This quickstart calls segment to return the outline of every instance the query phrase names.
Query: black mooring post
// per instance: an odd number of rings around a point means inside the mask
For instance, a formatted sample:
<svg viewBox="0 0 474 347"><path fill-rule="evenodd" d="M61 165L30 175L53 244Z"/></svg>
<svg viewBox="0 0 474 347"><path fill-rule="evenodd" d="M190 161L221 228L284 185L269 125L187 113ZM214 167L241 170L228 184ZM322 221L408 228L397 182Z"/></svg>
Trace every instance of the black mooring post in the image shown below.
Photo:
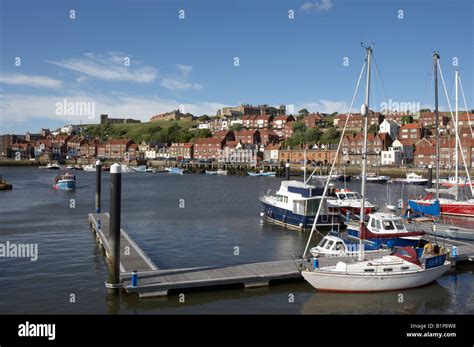
<svg viewBox="0 0 474 347"><path fill-rule="evenodd" d="M110 221L109 225L110 229L109 231L110 239L110 252L109 257L110 262L108 288L110 293L118 293L120 286L120 240L121 232L120 234L121 224L121 192L122 170L121 165L117 164L113 164L110 169Z"/></svg>
<svg viewBox="0 0 474 347"><path fill-rule="evenodd" d="M288 158L286 165L285 163L285 172L286 180L290 180L290 163Z"/></svg>
<svg viewBox="0 0 474 347"><path fill-rule="evenodd" d="M96 213L100 213L101 211L101 164L100 160L96 160L96 188L95 203L95 207Z"/></svg>
<svg viewBox="0 0 474 347"><path fill-rule="evenodd" d="M428 168L428 179L427 186L428 188L432 188L433 173L433 169L432 165L429 165Z"/></svg>

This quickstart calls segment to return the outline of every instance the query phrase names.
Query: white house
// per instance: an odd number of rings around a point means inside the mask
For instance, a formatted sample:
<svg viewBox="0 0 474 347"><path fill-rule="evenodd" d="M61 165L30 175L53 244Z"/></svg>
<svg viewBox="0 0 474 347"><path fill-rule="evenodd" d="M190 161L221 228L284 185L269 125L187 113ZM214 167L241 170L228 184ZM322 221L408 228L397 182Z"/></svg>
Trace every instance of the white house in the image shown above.
<svg viewBox="0 0 474 347"><path fill-rule="evenodd" d="M381 165L401 165L413 162L413 156L414 154L413 145L409 144L404 144L397 139L392 143L392 145L388 151L381 151Z"/></svg>
<svg viewBox="0 0 474 347"><path fill-rule="evenodd" d="M395 122L384 119L382 123L379 126L379 133L388 133L392 139L394 139L398 138L399 130L400 130L400 126Z"/></svg>

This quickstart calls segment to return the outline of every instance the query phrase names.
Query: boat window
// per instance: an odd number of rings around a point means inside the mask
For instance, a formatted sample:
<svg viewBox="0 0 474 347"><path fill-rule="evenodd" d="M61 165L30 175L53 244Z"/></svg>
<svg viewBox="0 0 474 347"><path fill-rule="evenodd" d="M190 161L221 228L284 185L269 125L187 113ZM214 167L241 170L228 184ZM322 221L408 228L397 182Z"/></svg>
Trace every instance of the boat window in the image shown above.
<svg viewBox="0 0 474 347"><path fill-rule="evenodd" d="M393 221L393 222L395 226L398 230L404 230L405 228L402 222L398 220L397 220Z"/></svg>
<svg viewBox="0 0 474 347"><path fill-rule="evenodd" d="M324 238L325 239L322 239L319 246L322 248L324 248L324 247L328 240Z"/></svg>
<svg viewBox="0 0 474 347"><path fill-rule="evenodd" d="M336 250L341 251L339 250L344 250L345 248L344 249L344 244L341 242L337 242L336 245Z"/></svg>
<svg viewBox="0 0 474 347"><path fill-rule="evenodd" d="M315 215L317 212L319 205L319 199L309 199L308 201L307 199L306 210L306 215Z"/></svg>
<svg viewBox="0 0 474 347"><path fill-rule="evenodd" d="M333 240L329 240L326 248L329 249L331 249L334 243L334 241Z"/></svg>
<svg viewBox="0 0 474 347"><path fill-rule="evenodd" d="M340 199L342 200L346 199L346 195L344 194L339 194Z"/></svg>
<svg viewBox="0 0 474 347"><path fill-rule="evenodd" d="M380 221L378 220L376 220L376 225L377 229L382 229L382 226Z"/></svg>
<svg viewBox="0 0 474 347"><path fill-rule="evenodd" d="M383 226L385 230L395 230L395 227L392 221L383 221Z"/></svg>
<svg viewBox="0 0 474 347"><path fill-rule="evenodd" d="M354 199L354 194L352 193L348 193L347 196L348 199Z"/></svg>
<svg viewBox="0 0 474 347"><path fill-rule="evenodd" d="M383 271L385 272L389 272L393 271L393 268L384 268Z"/></svg>
<svg viewBox="0 0 474 347"><path fill-rule="evenodd" d="M371 226L374 228L376 228L376 221L377 220L373 219L371 221Z"/></svg>
<svg viewBox="0 0 474 347"><path fill-rule="evenodd" d="M355 198L360 199L361 197L361 195L359 193L355 192L354 194Z"/></svg>
<svg viewBox="0 0 474 347"><path fill-rule="evenodd" d="M368 268L370 269L364 269L364 272L372 272L376 271L372 268Z"/></svg>

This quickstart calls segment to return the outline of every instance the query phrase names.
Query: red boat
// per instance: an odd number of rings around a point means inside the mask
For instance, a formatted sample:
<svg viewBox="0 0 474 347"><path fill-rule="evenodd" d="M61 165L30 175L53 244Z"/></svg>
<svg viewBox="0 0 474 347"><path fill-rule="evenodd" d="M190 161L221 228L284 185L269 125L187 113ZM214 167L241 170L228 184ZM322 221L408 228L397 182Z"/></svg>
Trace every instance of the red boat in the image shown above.
<svg viewBox="0 0 474 347"><path fill-rule="evenodd" d="M339 213L345 215L349 212L349 215L359 215L361 210L362 198L358 192L351 191L346 189L342 189L340 190L336 190L335 193L336 199L332 198L327 199L327 204L329 211ZM366 200L364 206L364 214L367 215L377 210L377 206L373 204Z"/></svg>

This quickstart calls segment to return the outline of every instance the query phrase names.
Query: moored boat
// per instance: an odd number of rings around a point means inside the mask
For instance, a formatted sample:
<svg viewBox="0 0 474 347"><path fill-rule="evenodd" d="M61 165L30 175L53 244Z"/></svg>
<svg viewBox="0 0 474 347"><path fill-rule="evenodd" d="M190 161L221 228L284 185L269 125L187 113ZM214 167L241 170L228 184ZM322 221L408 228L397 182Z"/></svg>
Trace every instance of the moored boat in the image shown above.
<svg viewBox="0 0 474 347"><path fill-rule="evenodd" d="M406 178L396 178L392 180L392 183L404 184L417 185L426 185L428 181L429 180L422 177L422 176L413 172L411 173L407 173Z"/></svg>
<svg viewBox="0 0 474 347"><path fill-rule="evenodd" d="M184 174L184 170L180 168L176 167L169 167L171 168L167 168L168 173L173 174L177 174L182 175Z"/></svg>
<svg viewBox="0 0 474 347"><path fill-rule="evenodd" d="M312 227L322 196L323 188L306 184L303 182L293 180L291 181L282 181L279 190L275 192L269 191L259 199L263 206L263 214L267 220L295 229L306 229ZM317 223L320 226L330 226L337 225L339 221L338 215L329 211L324 201Z"/></svg>
<svg viewBox="0 0 474 347"><path fill-rule="evenodd" d="M366 243L370 243L373 247L378 248L382 246L386 246L391 248L395 246L399 247L406 246L415 246L419 244L422 236L426 233L422 231L408 231L403 221L403 218L392 213L380 212L370 213L368 222L362 229L362 236L360 230L360 222L349 222L347 226L347 231L348 237L354 240L359 240L361 237Z"/></svg>
<svg viewBox="0 0 474 347"><path fill-rule="evenodd" d="M338 189L332 194L336 199L328 199L327 202L330 211L339 213L344 215L349 214L350 218L351 216L360 214L362 198L358 192L351 191L346 189ZM377 206L365 200L364 207L365 214L368 214L377 210Z"/></svg>

